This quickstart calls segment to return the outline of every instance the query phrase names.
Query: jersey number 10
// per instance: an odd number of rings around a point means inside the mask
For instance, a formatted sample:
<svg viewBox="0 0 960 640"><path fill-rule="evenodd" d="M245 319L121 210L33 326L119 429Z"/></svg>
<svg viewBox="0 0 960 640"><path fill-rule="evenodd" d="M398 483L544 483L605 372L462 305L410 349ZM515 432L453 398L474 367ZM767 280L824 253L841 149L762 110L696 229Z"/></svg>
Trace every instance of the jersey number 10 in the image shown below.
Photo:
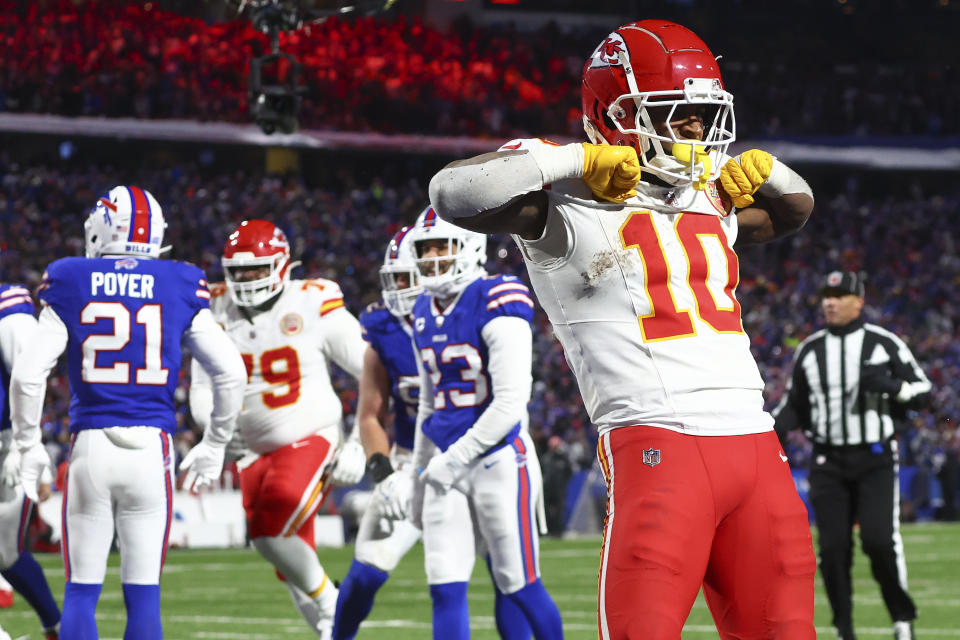
<svg viewBox="0 0 960 640"><path fill-rule="evenodd" d="M685 254L688 268L686 284L693 293L697 316L718 333L743 333L740 303L735 299L734 290L739 281L739 268L737 254L727 245L726 235L717 216L683 213L677 217L674 230ZM620 229L621 241L625 249L636 248L644 264L645 286L651 309L649 314L639 317L644 342L648 342L693 336L696 332L690 311L678 308L671 281L671 269L651 212L642 211L631 214ZM725 280L723 291L730 305L720 306L707 284L713 267L723 266L711 264L703 239L715 237L725 256Z"/></svg>

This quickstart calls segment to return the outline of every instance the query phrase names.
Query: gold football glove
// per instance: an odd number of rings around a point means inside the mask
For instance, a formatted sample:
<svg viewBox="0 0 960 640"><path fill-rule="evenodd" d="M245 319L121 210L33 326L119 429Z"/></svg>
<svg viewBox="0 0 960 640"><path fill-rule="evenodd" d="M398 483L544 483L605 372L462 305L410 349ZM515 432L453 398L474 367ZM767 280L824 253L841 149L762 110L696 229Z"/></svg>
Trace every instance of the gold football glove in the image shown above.
<svg viewBox="0 0 960 640"><path fill-rule="evenodd" d="M635 187L641 176L640 164L635 150L632 146L582 144L584 151L584 169L583 178L595 196L603 200L620 203L636 195Z"/></svg>
<svg viewBox="0 0 960 640"><path fill-rule="evenodd" d="M773 157L765 151L754 149L742 153L738 158L731 158L722 168L720 174L720 180L724 190L737 208L745 208L754 202L753 194L766 182L770 175L772 169Z"/></svg>

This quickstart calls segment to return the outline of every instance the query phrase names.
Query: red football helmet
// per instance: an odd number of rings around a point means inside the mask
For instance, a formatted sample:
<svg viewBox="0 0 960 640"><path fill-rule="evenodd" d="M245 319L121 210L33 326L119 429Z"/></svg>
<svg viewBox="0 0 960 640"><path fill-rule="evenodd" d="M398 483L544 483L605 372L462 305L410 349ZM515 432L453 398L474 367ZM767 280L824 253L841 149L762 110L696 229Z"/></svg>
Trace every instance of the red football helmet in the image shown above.
<svg viewBox="0 0 960 640"><path fill-rule="evenodd" d="M672 184L683 185L715 178L719 171L719 157L735 139L735 121L733 111L733 96L725 90L716 59L703 41L693 32L678 24L662 20L646 20L623 25L613 32L599 45L583 67L582 102L584 127L589 139L596 144L630 145L636 149L641 163L649 172ZM669 126L656 130L655 120L648 109L658 107L656 121L670 122L678 108L687 105L703 105L703 132L702 140L679 139ZM672 153L666 151L662 143L670 143Z"/></svg>
<svg viewBox="0 0 960 640"><path fill-rule="evenodd" d="M256 219L242 222L230 235L225 245L222 260L226 285L234 302L241 306L258 306L280 293L289 276L290 256L290 245L283 231L269 221ZM269 267L269 274L250 279L249 269Z"/></svg>

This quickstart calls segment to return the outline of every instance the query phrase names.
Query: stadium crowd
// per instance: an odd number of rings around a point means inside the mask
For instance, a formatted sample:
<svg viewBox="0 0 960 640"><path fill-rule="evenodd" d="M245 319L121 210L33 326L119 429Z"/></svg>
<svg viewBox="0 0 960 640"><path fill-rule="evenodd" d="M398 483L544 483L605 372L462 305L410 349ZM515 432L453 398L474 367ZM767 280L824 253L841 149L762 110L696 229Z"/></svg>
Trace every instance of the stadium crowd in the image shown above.
<svg viewBox="0 0 960 640"><path fill-rule="evenodd" d="M300 121L307 128L510 138L536 133L580 137L579 84L582 63L608 28L587 25L561 29L554 22L528 33L510 25L476 26L463 19L444 30L402 15L342 21L334 19L281 35L281 47L303 63L306 94ZM896 3L860 3L858 21L851 20L848 3L797 3L782 7L747 1L735 17L714 2L643 2L646 13L692 25L722 55L726 86L739 96L737 118L740 129L752 136L845 135L855 136L898 135L943 136L960 134L960 121L953 116L960 106L960 87L949 19L957 8L937 2L896 12ZM241 18L206 22L201 17L163 10L164 2L44 0L0 0L0 112L247 121L247 81L250 59L269 50L267 37ZM783 41L785 24L791 25L787 46Z"/></svg>
<svg viewBox="0 0 960 640"><path fill-rule="evenodd" d="M955 421L960 412L960 335L954 301L960 294L960 250L953 235L945 232L960 204L960 189L931 191L917 182L897 197L872 195L876 174L852 175L841 188L818 190L816 176L811 180L818 195L817 209L804 231L773 245L742 250L739 295L743 305L745 325L767 385L767 400L771 406L780 399L795 345L820 325L817 289L824 273L838 267L863 271L868 277L866 317L903 335L935 385L932 408L913 414L903 436L907 444L905 464L918 466L918 476L940 478L946 503L941 515L952 518L960 457L960 432ZM89 206L101 192L120 181L148 187L163 205L170 224L171 257L202 265L212 282L221 278L220 255L227 234L239 220L258 217L277 221L292 239L292 253L304 263L295 276L322 276L341 282L349 308L356 314L380 295L377 275L386 241L401 225L412 222L426 201L425 185L386 166L364 183L342 158L325 186L312 186L294 174L284 177L246 171L207 174L188 162L163 169L120 168L104 164L19 164L7 153L0 153L0 280L37 285L46 264L55 258L82 253L82 225ZM535 318L534 391L530 406L531 426L540 451L564 456L574 470L592 464L596 435L583 408L574 378L541 310ZM69 393L65 376L51 378L43 426L55 459L63 460L68 437L66 421ZM525 276L520 257L510 238L502 237L487 247L492 269ZM178 393L181 427L177 445L184 453L198 439L185 407L187 381L185 373ZM790 455L795 466L803 463L810 450L803 437L795 431ZM338 379L342 400L350 414L357 398L344 376Z"/></svg>

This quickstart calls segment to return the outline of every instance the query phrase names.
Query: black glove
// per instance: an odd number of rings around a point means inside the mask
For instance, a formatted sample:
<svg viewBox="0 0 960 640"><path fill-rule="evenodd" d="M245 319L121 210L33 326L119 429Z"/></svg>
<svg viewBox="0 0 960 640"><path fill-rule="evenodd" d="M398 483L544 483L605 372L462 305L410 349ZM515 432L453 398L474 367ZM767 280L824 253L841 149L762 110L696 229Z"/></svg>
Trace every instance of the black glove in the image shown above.
<svg viewBox="0 0 960 640"><path fill-rule="evenodd" d="M861 370L860 383L860 387L862 391L888 394L895 397L900 391L902 385L902 381L892 376L886 365L864 365Z"/></svg>

